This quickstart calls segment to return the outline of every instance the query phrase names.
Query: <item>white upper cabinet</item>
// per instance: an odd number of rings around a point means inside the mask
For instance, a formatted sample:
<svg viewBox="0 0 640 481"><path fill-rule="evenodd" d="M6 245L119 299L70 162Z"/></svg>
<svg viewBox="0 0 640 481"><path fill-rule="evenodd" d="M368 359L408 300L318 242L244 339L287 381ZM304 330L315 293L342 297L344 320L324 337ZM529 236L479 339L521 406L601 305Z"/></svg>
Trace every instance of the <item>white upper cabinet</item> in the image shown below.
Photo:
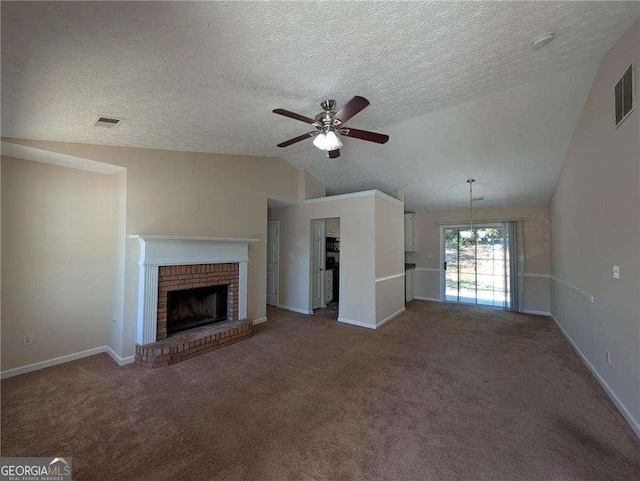
<svg viewBox="0 0 640 481"><path fill-rule="evenodd" d="M340 238L340 218L328 218L327 221L326 236L329 237Z"/></svg>
<svg viewBox="0 0 640 481"><path fill-rule="evenodd" d="M415 213L405 213L404 216L405 243L405 252L413 252L415 249L415 235L414 230Z"/></svg>

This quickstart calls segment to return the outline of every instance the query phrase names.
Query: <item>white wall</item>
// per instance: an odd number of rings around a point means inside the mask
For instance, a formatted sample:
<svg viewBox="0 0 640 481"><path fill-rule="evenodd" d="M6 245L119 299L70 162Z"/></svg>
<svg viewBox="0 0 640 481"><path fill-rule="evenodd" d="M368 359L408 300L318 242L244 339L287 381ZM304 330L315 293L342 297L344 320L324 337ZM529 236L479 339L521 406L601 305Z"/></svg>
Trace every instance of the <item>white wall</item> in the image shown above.
<svg viewBox="0 0 640 481"><path fill-rule="evenodd" d="M376 324L384 322L404 307L405 303L404 288L405 282L404 273L404 206L402 202L392 201L386 198L376 196L375 201L375 249L376 255L375 262L376 292Z"/></svg>
<svg viewBox="0 0 640 481"><path fill-rule="evenodd" d="M318 202L314 199L303 205L270 209L269 220L280 220L280 305L307 313L311 311L310 284L311 252L311 220L340 217L340 289L339 318L371 327L376 327L378 318L376 301L377 243L377 222L391 226L401 225L403 221L403 205L392 198L383 199L379 213L377 201L383 194L370 191L361 195L351 195L327 197ZM391 266L396 273L402 271L402 228L399 234L392 234L389 242L383 235L379 240L389 248L388 255L393 259L400 259L399 265ZM398 306L398 299L403 298L404 284L390 283L383 289L392 306L400 310L404 304ZM391 203L396 207L384 208L386 203Z"/></svg>
<svg viewBox="0 0 640 481"><path fill-rule="evenodd" d="M492 207L486 208L474 208L474 218L479 221L483 219L490 220L517 218L526 219L521 222L522 230L519 236L521 242L519 247L523 277L520 278L521 292L520 306L522 310L543 313L550 312L550 254L549 209L546 205ZM415 296L438 300L440 296L440 270L441 266L440 251L440 223L468 223L469 209L456 209L445 211L417 213L415 217L415 252L406 254L407 261L416 263L415 284ZM543 277L534 277L530 275L540 275ZM434 254L431 258L427 254Z"/></svg>
<svg viewBox="0 0 640 481"><path fill-rule="evenodd" d="M640 297L640 123L637 93L635 111L616 129L614 125L614 86L631 63L640 66L640 22L636 22L603 58L578 124L553 196L551 208L552 275L594 297L593 303L559 283L553 283L551 301L552 314L604 384L636 431L640 436ZM612 278L612 265L620 265L621 277L618 281ZM606 351L611 352L611 366L606 361Z"/></svg>
<svg viewBox="0 0 640 481"><path fill-rule="evenodd" d="M110 341L111 319L115 314L115 280L118 185L118 177L3 157L1 166L2 174L2 371L106 345ZM33 335L33 345L22 346L22 335Z"/></svg>

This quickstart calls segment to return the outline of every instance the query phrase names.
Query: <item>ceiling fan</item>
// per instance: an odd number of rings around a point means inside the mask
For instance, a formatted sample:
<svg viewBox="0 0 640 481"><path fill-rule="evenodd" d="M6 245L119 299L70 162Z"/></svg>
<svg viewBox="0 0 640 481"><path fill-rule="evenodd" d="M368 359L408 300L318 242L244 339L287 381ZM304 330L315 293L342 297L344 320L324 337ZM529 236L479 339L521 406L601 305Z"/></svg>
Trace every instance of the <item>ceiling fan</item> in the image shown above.
<svg viewBox="0 0 640 481"><path fill-rule="evenodd" d="M365 97L355 96L337 112L335 111L336 105L336 100L323 100L320 105L323 110L312 119L283 109L274 109L274 113L313 125L316 130L278 144L277 147L286 147L309 138L314 138L313 144L320 149L326 151L329 158L336 158L340 156L340 149L343 145L340 139L339 135L345 136L382 144L386 143L390 139L387 135L345 127L345 123L369 105L369 101Z"/></svg>

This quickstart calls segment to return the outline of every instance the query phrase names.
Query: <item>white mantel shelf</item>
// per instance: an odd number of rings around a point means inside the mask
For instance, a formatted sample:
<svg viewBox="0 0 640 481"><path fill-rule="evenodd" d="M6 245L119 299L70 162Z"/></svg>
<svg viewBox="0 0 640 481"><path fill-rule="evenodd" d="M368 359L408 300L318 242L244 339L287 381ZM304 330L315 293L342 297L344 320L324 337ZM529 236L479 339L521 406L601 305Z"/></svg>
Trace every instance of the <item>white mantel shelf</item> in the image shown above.
<svg viewBox="0 0 640 481"><path fill-rule="evenodd" d="M239 263L238 320L244 320L247 315L248 244L259 242L259 239L243 238L230 238L153 235L136 234L128 236L140 242L139 263L140 270L139 275L137 338L137 343L143 345L156 341L157 323L158 276L160 266L205 264L226 263Z"/></svg>
<svg viewBox="0 0 640 481"><path fill-rule="evenodd" d="M134 239L150 240L182 241L205 242L220 242L243 243L252 243L259 242L261 239L247 238L230 238L208 237L177 236L162 235L153 235L135 234L128 237Z"/></svg>

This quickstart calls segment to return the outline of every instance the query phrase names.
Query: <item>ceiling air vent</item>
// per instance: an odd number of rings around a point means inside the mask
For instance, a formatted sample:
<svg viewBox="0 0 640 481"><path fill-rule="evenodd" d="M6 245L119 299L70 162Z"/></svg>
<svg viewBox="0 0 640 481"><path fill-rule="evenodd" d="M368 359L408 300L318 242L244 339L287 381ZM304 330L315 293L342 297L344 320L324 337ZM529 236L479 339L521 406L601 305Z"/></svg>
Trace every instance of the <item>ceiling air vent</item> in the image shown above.
<svg viewBox="0 0 640 481"><path fill-rule="evenodd" d="M93 126L107 128L115 128L124 122L124 119L115 118L113 117L97 116L92 123Z"/></svg>
<svg viewBox="0 0 640 481"><path fill-rule="evenodd" d="M617 83L615 87L615 119L616 127L622 123L626 119L633 109L634 105L634 84L633 65L631 65L625 72L622 77Z"/></svg>

